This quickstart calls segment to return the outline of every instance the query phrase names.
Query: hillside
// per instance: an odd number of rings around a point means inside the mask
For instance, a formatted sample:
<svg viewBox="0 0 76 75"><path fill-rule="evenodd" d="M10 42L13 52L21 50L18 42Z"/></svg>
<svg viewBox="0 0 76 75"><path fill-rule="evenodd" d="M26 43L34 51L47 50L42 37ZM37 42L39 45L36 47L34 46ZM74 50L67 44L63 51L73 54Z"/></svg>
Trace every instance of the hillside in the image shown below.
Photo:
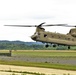
<svg viewBox="0 0 76 75"><path fill-rule="evenodd" d="M3 49L12 49L16 50L17 49L22 50L26 49L24 50L29 49L39 49L43 48L43 44L40 42L29 42L17 41L12 41L4 40L0 40L0 47L1 51Z"/></svg>
<svg viewBox="0 0 76 75"><path fill-rule="evenodd" d="M4 40L0 40L0 50L67 50L68 48L68 46L64 46L62 45L54 47L51 45L47 48L45 47L43 43L39 42L31 42L17 41L12 41ZM75 45L73 48L71 45L71 50L76 50L76 49Z"/></svg>
<svg viewBox="0 0 76 75"><path fill-rule="evenodd" d="M4 40L0 40L0 44L7 44L5 43L10 44L19 44L32 45L44 45L40 42L30 42L18 41L12 41Z"/></svg>

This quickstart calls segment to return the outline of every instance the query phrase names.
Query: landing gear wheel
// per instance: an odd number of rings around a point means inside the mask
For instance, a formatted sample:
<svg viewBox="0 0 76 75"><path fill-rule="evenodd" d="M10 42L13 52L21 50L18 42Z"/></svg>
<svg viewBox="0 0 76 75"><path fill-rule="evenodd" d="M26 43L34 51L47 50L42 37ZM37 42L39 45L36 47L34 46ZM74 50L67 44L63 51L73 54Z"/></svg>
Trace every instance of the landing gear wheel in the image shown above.
<svg viewBox="0 0 76 75"><path fill-rule="evenodd" d="M53 47L56 47L56 45L53 45Z"/></svg>
<svg viewBox="0 0 76 75"><path fill-rule="evenodd" d="M68 49L70 49L70 46L68 46Z"/></svg>
<svg viewBox="0 0 76 75"><path fill-rule="evenodd" d="M45 45L46 49L49 45L47 44Z"/></svg>

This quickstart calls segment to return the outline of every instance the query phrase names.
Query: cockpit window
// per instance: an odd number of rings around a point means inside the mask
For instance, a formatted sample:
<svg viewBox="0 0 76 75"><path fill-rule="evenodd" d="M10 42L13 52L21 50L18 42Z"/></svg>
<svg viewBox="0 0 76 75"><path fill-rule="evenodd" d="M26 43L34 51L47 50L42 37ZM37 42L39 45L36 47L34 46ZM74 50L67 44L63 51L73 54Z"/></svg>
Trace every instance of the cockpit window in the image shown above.
<svg viewBox="0 0 76 75"><path fill-rule="evenodd" d="M40 33L36 32L35 31L35 35L40 35Z"/></svg>
<svg viewBox="0 0 76 75"><path fill-rule="evenodd" d="M35 32L35 35L38 35L38 32Z"/></svg>

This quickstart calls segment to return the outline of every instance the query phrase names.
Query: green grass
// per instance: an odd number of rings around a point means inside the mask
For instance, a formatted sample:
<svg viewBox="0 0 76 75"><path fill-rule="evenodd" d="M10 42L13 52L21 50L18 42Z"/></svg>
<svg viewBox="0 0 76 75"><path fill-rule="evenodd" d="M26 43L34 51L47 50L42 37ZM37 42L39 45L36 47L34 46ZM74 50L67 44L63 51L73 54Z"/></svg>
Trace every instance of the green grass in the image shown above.
<svg viewBox="0 0 76 75"><path fill-rule="evenodd" d="M76 57L76 51L72 50L12 50L12 55L15 56L26 56L39 57ZM10 51L6 50L0 50L0 53L8 53Z"/></svg>
<svg viewBox="0 0 76 75"><path fill-rule="evenodd" d="M58 64L46 63L41 63L29 62L17 61L6 61L0 60L0 64L11 65L21 66L25 66L38 67L48 68L61 69L71 70L75 70L76 72L76 66L70 65L66 65Z"/></svg>
<svg viewBox="0 0 76 75"><path fill-rule="evenodd" d="M23 50L25 51L21 50L23 51L19 50L21 51L17 50L19 51L13 51L12 55L14 55L19 56L17 55L21 56L25 56L38 57L76 57L76 51L52 51L46 50L48 51L42 50L36 50L38 51L34 50L36 51L32 50L27 50L29 51Z"/></svg>

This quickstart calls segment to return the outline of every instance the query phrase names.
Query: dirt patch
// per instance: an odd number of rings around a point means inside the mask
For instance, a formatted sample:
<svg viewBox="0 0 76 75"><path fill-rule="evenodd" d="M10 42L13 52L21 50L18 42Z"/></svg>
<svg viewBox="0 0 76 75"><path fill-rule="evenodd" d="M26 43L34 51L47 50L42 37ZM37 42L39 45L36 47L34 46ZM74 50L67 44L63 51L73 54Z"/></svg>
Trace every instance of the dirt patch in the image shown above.
<svg viewBox="0 0 76 75"><path fill-rule="evenodd" d="M65 74L76 75L76 71L63 70L55 69L44 68L32 67L28 67L20 66L6 65L0 65L0 70L5 70L3 71L8 70L6 71L10 70L13 71L17 71L21 72L19 71L25 72L29 72L38 73L42 73L48 75L48 74L51 75L52 74L61 75ZM4 75L2 74L0 74L0 75ZM6 75L8 74L3 74ZM10 74L9 73L9 75L10 75Z"/></svg>

